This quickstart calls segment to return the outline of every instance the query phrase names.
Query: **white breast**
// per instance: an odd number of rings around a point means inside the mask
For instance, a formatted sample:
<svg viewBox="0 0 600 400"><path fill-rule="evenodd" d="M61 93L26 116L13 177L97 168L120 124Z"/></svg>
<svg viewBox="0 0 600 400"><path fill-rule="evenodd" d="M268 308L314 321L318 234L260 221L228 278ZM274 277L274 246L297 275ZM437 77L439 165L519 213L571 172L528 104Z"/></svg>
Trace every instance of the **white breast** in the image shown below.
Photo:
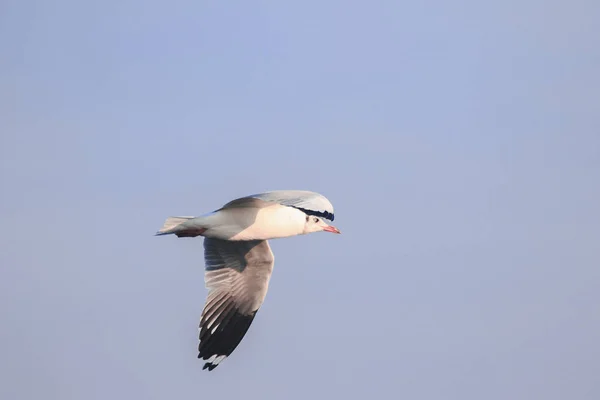
<svg viewBox="0 0 600 400"><path fill-rule="evenodd" d="M303 233L305 222L305 213L294 208L278 205L262 208L258 210L254 223L233 236L230 240L264 240L288 237L298 235Z"/></svg>
<svg viewBox="0 0 600 400"><path fill-rule="evenodd" d="M302 234L304 229L306 215L301 211L291 207L275 204L270 206L259 208L249 207L224 209L202 217L200 224L207 229L202 235L206 237L210 237L227 240L267 240L277 238L282 238Z"/></svg>

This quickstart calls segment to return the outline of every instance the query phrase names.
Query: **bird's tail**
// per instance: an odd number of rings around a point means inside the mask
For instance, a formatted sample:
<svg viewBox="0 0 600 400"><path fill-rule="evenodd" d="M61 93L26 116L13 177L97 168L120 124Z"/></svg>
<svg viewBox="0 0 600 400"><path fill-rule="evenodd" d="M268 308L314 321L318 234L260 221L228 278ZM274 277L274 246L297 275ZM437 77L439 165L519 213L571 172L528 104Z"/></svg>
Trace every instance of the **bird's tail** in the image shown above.
<svg viewBox="0 0 600 400"><path fill-rule="evenodd" d="M179 216L181 217L171 217L167 218L163 226L155 235L163 235L175 233L176 234L186 229L180 226L195 217L185 217Z"/></svg>

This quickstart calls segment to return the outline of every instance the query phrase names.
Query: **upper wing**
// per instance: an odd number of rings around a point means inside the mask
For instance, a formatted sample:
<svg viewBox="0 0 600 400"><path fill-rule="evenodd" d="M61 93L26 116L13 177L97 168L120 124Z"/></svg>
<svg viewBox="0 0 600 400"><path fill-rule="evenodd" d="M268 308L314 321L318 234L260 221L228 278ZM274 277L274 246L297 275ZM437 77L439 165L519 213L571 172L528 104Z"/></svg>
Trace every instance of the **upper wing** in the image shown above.
<svg viewBox="0 0 600 400"><path fill-rule="evenodd" d="M315 215L334 221L334 211L333 206L327 198L318 193L309 191L291 190L280 190L251 195L238 199L232 201L226 204L223 208L250 206L261 206L262 202L273 203L277 203L286 206L294 207L299 209L310 215Z"/></svg>
<svg viewBox="0 0 600 400"><path fill-rule="evenodd" d="M198 358L207 360L203 368L213 369L233 352L246 333L252 322L266 295L274 263L273 254L267 241L228 241L205 237L204 242L206 267L205 282L209 292L201 317L199 337L200 341Z"/></svg>

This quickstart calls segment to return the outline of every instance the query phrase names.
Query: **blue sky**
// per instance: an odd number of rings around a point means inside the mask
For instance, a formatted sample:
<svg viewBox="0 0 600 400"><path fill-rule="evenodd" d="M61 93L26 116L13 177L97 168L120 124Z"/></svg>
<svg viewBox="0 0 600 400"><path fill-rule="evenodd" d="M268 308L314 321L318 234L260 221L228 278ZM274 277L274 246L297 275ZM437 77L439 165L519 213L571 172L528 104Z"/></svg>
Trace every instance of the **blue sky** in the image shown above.
<svg viewBox="0 0 600 400"><path fill-rule="evenodd" d="M0 5L0 181L2 189L0 247L0 351L0 398L13 399L193 398L209 396L223 399L387 398L436 399L599 399L600 317L600 115L599 3L594 1L422 2L273 2L110 1L98 2L8 0ZM201 240L152 236L168 215L204 214L239 196L275 189L301 189L321 192L334 203L340 236L320 234L273 241L276 264L266 301L239 348L216 370L208 374L196 358L198 320L205 297Z"/></svg>

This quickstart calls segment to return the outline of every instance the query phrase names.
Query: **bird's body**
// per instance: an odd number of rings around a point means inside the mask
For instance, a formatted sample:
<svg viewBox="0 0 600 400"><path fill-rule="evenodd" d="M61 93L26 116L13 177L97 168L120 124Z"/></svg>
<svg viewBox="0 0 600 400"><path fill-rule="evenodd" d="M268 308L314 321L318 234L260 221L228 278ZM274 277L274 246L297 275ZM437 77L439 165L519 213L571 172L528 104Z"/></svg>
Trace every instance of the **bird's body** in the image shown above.
<svg viewBox="0 0 600 400"><path fill-rule="evenodd" d="M203 230L201 236L231 241L264 240L287 237L302 234L305 222L305 214L297 209L276 204L272 204L268 206L236 207L221 209L206 215L190 219L179 226L179 232L167 232L178 234Z"/></svg>
<svg viewBox="0 0 600 400"><path fill-rule="evenodd" d="M174 234L180 237L204 236L205 261L206 265L205 282L209 292L200 322L200 332L199 357L206 361L204 368L213 369L235 349L245 334L265 298L274 263L274 257L267 240L287 237L321 231L340 233L336 228L324 222L323 217L333 221L334 215L333 206L325 197L317 193L304 191L275 191L245 197L231 201L218 210L199 217L169 217L157 235Z"/></svg>

